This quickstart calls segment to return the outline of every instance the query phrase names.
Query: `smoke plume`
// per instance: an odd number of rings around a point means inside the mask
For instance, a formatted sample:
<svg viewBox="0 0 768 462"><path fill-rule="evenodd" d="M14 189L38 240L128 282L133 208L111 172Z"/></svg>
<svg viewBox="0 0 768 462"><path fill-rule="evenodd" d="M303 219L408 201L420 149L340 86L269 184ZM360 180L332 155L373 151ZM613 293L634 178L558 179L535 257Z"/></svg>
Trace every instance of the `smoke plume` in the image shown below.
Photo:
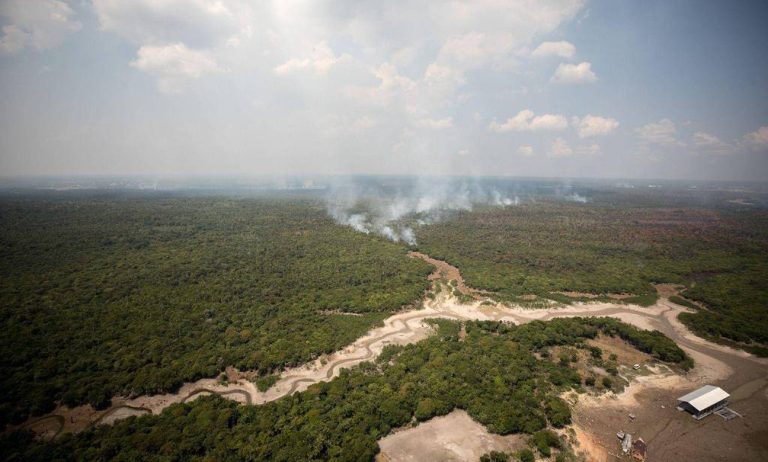
<svg viewBox="0 0 768 462"><path fill-rule="evenodd" d="M415 228L440 221L447 214L459 211L469 211L478 206L495 206L502 207L520 205L520 197L494 184L483 184L464 180L442 179L413 179L393 178L374 181L356 178L351 178L346 181L336 182L330 186L326 199L328 212L338 223L349 226L360 232L381 235L395 242L403 242L412 246L417 244Z"/></svg>

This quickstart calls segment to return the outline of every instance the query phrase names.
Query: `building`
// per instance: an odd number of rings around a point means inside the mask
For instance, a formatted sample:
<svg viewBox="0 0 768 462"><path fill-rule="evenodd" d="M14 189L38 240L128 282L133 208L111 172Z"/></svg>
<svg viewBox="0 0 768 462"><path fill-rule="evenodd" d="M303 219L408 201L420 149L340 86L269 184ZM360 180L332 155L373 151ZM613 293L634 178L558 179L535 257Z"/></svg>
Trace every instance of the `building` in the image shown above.
<svg viewBox="0 0 768 462"><path fill-rule="evenodd" d="M641 462L646 460L647 452L647 446L642 438L638 438L638 439L634 441L632 448L632 458Z"/></svg>
<svg viewBox="0 0 768 462"><path fill-rule="evenodd" d="M699 420L716 411L726 406L730 395L720 388L710 385L706 385L677 399L679 403L677 409L681 411L685 410L692 414L695 419Z"/></svg>
<svg viewBox="0 0 768 462"><path fill-rule="evenodd" d="M632 446L632 435L627 433L624 437L622 441L622 451L624 454L628 454Z"/></svg>

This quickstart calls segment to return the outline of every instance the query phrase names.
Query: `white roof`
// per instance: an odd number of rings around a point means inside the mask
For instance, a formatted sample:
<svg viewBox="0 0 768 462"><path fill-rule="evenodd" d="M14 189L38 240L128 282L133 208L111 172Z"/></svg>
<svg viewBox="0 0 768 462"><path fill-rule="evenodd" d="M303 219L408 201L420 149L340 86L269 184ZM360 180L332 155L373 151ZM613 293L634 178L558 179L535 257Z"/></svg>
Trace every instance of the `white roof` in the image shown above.
<svg viewBox="0 0 768 462"><path fill-rule="evenodd" d="M729 397L730 395L719 387L707 385L678 398L678 401L686 402L699 411L703 410Z"/></svg>

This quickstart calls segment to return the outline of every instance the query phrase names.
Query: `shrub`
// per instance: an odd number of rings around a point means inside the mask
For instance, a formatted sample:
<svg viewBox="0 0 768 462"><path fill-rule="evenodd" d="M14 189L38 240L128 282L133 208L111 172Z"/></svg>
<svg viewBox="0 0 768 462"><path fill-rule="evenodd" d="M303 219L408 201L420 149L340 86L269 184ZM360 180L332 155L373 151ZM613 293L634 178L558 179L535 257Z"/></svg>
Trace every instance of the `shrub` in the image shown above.
<svg viewBox="0 0 768 462"><path fill-rule="evenodd" d="M505 453L497 451L493 451L485 454L480 457L480 462L509 462L509 455Z"/></svg>
<svg viewBox="0 0 768 462"><path fill-rule="evenodd" d="M520 461L521 462L535 462L535 457L532 451L531 450L526 448L519 451L518 450L517 456Z"/></svg>

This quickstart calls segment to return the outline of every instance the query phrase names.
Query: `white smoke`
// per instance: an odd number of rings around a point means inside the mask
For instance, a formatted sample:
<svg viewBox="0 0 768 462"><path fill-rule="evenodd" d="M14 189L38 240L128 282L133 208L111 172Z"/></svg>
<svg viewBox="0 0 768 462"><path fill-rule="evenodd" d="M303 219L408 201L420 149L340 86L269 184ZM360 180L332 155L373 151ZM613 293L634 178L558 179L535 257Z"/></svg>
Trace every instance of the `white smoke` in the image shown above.
<svg viewBox="0 0 768 462"><path fill-rule="evenodd" d="M579 194L575 192L570 195L566 196L565 195L565 199L569 201L580 203L587 203L588 201L587 197L579 195Z"/></svg>
<svg viewBox="0 0 768 462"><path fill-rule="evenodd" d="M409 227L405 227L401 232L401 236L402 238L408 245L415 246L417 243L416 239L415 234L411 228Z"/></svg>
<svg viewBox="0 0 768 462"><path fill-rule="evenodd" d="M368 183L350 182L333 185L327 197L327 206L329 214L339 223L349 226L358 231L366 233L374 233L396 242L404 242L412 246L417 244L416 235L413 227L435 223L448 213L460 211L469 211L479 205L504 207L520 205L519 196L507 194L497 188L491 188L465 182L429 180L420 180L414 183L402 183L394 178L392 186L382 179L382 184L372 181Z"/></svg>
<svg viewBox="0 0 768 462"><path fill-rule="evenodd" d="M519 205L520 201L519 196L514 196L514 198L510 198L502 195L498 190L493 190L491 194L493 199L491 204L498 206L502 206Z"/></svg>
<svg viewBox="0 0 768 462"><path fill-rule="evenodd" d="M347 224L357 231L362 232L367 234L371 231L366 227L366 214L353 214L344 220Z"/></svg>

